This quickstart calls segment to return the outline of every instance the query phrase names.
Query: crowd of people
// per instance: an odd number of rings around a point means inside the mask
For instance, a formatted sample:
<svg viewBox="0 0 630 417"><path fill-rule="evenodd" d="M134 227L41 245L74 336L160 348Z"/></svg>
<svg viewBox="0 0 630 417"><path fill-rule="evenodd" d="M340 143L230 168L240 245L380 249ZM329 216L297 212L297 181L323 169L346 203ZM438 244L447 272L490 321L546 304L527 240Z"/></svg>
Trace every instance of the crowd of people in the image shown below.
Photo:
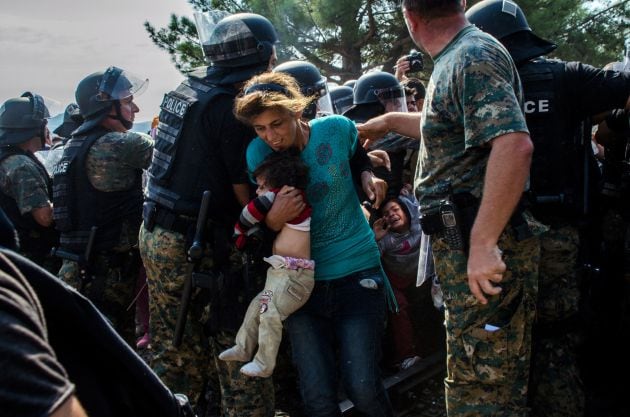
<svg viewBox="0 0 630 417"><path fill-rule="evenodd" d="M465 0L402 0L402 10L412 41L435 62L427 85L411 75L423 70L423 54L413 51L397 60L395 74L375 70L333 88L317 68L307 61L276 62L277 33L268 18L252 13L199 15L196 24L207 65L192 72L164 98L149 134L132 132L137 98L149 81L113 66L86 76L78 84L61 126L50 133L45 100L29 91L0 106L0 360L7 368L0 380L0 415L98 416L147 414L256 417L275 415L274 369L284 359L280 342L286 339L301 396L301 415L340 416L339 389L366 416L395 416L383 379L385 363L405 371L422 360L411 292L430 285L434 305L443 314L446 343L445 405L448 416L618 416L629 410L619 399L624 390L609 382L613 367L630 370L617 337L630 329L630 225L628 152L630 99L630 57L606 69L545 58L557 45L535 35L518 4L508 0L483 0L467 10ZM108 387L120 378L130 387L145 378L147 404L125 389ZM385 338L393 346L390 358L382 358ZM591 357L600 357L603 366L592 365ZM86 316L73 326L76 311Z"/></svg>

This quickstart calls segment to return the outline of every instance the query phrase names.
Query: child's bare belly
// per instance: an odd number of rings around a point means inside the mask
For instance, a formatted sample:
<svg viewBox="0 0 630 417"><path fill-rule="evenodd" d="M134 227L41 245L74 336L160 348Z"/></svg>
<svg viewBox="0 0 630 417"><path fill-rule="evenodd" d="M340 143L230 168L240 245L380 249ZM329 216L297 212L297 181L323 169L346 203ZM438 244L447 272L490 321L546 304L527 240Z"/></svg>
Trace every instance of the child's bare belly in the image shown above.
<svg viewBox="0 0 630 417"><path fill-rule="evenodd" d="M276 237L273 246L273 254L283 256L306 259L310 259L310 232L292 229L285 226Z"/></svg>

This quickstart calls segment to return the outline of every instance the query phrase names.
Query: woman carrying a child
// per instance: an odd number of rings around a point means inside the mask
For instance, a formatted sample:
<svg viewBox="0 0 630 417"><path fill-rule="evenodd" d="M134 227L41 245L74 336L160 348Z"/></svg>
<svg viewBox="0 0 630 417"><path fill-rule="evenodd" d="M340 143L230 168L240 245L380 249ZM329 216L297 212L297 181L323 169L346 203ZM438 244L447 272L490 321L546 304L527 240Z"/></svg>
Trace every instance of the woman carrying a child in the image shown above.
<svg viewBox="0 0 630 417"><path fill-rule="evenodd" d="M311 257L315 263L315 285L306 304L286 319L285 323L290 339L294 361L299 373L300 386L306 414L310 416L339 416L337 381L341 379L345 392L359 412L367 416L392 416L392 410L380 373L379 364L386 309L386 291L389 287L380 264L380 255L372 232L363 214L354 186L350 161L360 145L354 123L343 116L330 116L305 122L300 117L309 100L302 95L295 80L284 73L266 73L249 80L244 87L244 94L235 101L235 115L241 120L253 126L258 135L247 148L248 167L251 173L272 152L296 147L309 170L309 179L306 189L307 199L311 206ZM282 187L265 219L268 228L279 230L304 209L305 202L296 188ZM361 185L369 198L377 197L373 174L369 170L361 173Z"/></svg>

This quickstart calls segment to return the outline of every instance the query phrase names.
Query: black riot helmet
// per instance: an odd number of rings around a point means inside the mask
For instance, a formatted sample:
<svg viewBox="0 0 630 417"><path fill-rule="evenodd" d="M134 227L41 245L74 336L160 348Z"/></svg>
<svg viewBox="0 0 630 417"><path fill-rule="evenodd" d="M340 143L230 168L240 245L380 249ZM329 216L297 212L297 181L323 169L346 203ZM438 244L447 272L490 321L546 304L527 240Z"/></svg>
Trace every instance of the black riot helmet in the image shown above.
<svg viewBox="0 0 630 417"><path fill-rule="evenodd" d="M357 81L353 89L353 104L356 105L372 103L379 103L386 107L386 111L406 111L406 105L404 89L397 78L393 75L389 73L381 71L374 71L362 75Z"/></svg>
<svg viewBox="0 0 630 417"><path fill-rule="evenodd" d="M62 138L70 138L72 132L78 128L83 121L78 105L74 103L69 103L64 112L63 118L63 122L52 132Z"/></svg>
<svg viewBox="0 0 630 417"><path fill-rule="evenodd" d="M500 40L509 52L517 65L529 60L549 53L556 49L557 45L541 38L533 33L521 8L512 0L484 0L472 6L465 14L469 21L485 32Z"/></svg>
<svg viewBox="0 0 630 417"><path fill-rule="evenodd" d="M322 115L328 115L333 113L333 108L327 85L327 78L322 75L316 66L309 62L296 60L283 63L274 68L273 72L281 72L292 76L298 83L302 94L307 97L315 97L315 100L303 111L303 117L309 120Z"/></svg>
<svg viewBox="0 0 630 417"><path fill-rule="evenodd" d="M350 87L344 85L331 88L330 93L333 108L336 114L342 114L352 106L353 102L353 89Z"/></svg>
<svg viewBox="0 0 630 417"><path fill-rule="evenodd" d="M204 54L211 67L208 71L209 75L219 78L221 83L234 83L247 80L252 76L266 71L269 67L269 62L275 50L275 45L278 41L276 30L268 19L260 15L251 13L242 13L226 16L214 23L218 17L216 13L207 12L195 14L197 29Z"/></svg>
<svg viewBox="0 0 630 417"><path fill-rule="evenodd" d="M47 120L50 116L49 112L41 96L29 92L25 92L18 98L13 98L6 101L0 108L0 146L15 145L23 143L38 135L42 141L42 147L45 142Z"/></svg>
<svg viewBox="0 0 630 417"><path fill-rule="evenodd" d="M357 81L353 89L353 106L344 113L344 115L354 121L361 122L377 116L381 114L394 111L403 112L407 111L404 88L396 77L389 73L381 71L374 71L362 75Z"/></svg>
<svg viewBox="0 0 630 417"><path fill-rule="evenodd" d="M113 106L118 114L110 117L117 119L128 129L132 128L132 123L121 116L120 109L120 101L134 95L138 95L145 91L148 84L148 79L142 79L118 67L112 66L105 71L92 73L80 81L75 92L75 98L84 121L74 134L80 134L92 129L108 116Z"/></svg>

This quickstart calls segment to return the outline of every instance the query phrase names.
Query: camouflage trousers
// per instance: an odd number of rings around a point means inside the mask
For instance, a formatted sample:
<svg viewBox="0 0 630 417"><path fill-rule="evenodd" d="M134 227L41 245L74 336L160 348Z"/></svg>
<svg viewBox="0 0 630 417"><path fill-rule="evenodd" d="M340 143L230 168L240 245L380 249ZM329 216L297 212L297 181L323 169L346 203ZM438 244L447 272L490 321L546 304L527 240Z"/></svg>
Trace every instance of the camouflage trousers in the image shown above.
<svg viewBox="0 0 630 417"><path fill-rule="evenodd" d="M534 416L547 417L578 417L584 414L585 397L577 360L577 352L582 337L577 319L579 298L580 300L578 261L579 235L576 227L567 225L552 228L541 236L541 259L539 271L539 291L537 305L537 325L534 332L529 401Z"/></svg>
<svg viewBox="0 0 630 417"><path fill-rule="evenodd" d="M149 292L152 342L150 366L173 392L186 394L193 405L202 401L206 393L220 394L221 416L258 417L274 416L273 383L271 379L251 378L240 373L240 363L219 361L218 354L233 345L235 335L223 331L208 339L204 332L204 323L209 319L209 307L198 288L194 291L181 345L177 348L172 345L184 281L194 266L186 261L186 240L183 234L167 230L157 225L149 232L142 225L139 236L140 252L146 269ZM204 267L211 267L211 258L203 258Z"/></svg>
<svg viewBox="0 0 630 417"><path fill-rule="evenodd" d="M499 295L488 297L487 305L481 305L474 297L469 289L467 275L467 257L463 251L451 250L442 236L437 236L431 241L436 270L444 295L447 350L447 376L445 380L446 407L449 417L507 416L514 417L524 417L528 415L526 400L529 373L531 334L535 311L540 243L536 236L517 242L509 225L501 236L498 245L502 252L507 269L500 284L502 291ZM488 324L495 325L493 330Z"/></svg>
<svg viewBox="0 0 630 417"><path fill-rule="evenodd" d="M111 257L98 253L91 261L95 279L85 285L81 293L91 300L103 315L107 318L118 333L130 346L135 347L135 308L134 304L135 294L135 287L139 270L127 271L117 262L113 262ZM58 274L60 279L78 290L82 290L82 282L80 277L78 264L68 260L64 260Z"/></svg>

